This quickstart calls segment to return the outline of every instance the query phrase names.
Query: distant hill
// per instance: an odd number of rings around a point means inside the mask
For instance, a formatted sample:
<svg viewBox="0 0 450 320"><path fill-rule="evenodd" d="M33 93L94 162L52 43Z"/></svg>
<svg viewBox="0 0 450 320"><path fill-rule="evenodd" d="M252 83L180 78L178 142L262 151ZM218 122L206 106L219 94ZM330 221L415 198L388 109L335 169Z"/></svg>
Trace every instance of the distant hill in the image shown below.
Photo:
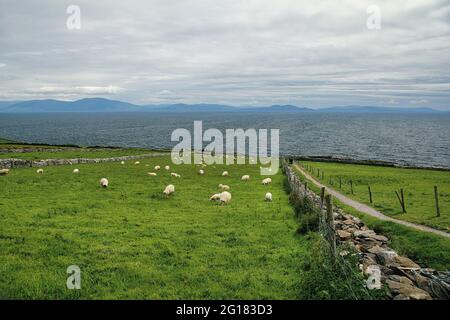
<svg viewBox="0 0 450 320"><path fill-rule="evenodd" d="M74 101L64 101L48 99L44 100L16 101L0 101L0 112L19 113L67 112L169 112L173 113L194 112L249 112L268 113L273 112L281 113L314 112L331 112L374 113L391 113L395 112L420 113L431 113L442 112L429 108L408 108L388 107L366 106L345 106L315 109L290 105L274 105L267 107L238 107L216 104L183 104L137 105L121 101L102 98L87 98Z"/></svg>
<svg viewBox="0 0 450 320"><path fill-rule="evenodd" d="M420 113L438 113L443 111L436 110L431 108L422 107L418 108L410 108L390 107L368 106L339 106L337 107L333 107L317 109L316 111L323 112L340 112L363 113Z"/></svg>
<svg viewBox="0 0 450 320"><path fill-rule="evenodd" d="M2 109L1 111L6 112L32 113L39 112L117 112L140 111L144 108L129 103L101 98L88 98L75 101L45 100L34 100L21 102L10 105Z"/></svg>

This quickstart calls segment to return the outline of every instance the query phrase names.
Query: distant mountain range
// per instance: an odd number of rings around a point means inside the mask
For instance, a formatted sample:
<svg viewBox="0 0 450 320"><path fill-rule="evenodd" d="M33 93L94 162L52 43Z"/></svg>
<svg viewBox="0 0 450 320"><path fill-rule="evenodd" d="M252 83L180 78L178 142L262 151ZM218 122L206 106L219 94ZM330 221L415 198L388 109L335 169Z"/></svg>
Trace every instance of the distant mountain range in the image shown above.
<svg viewBox="0 0 450 320"><path fill-rule="evenodd" d="M444 112L428 108L404 108L369 106L349 106L314 109L289 105L274 105L267 107L238 107L216 104L172 104L150 105L137 105L121 101L102 98L87 98L74 101L64 101L48 99L44 100L14 101L0 101L0 112L7 113L33 113L56 112L171 112L175 113L188 112L256 112L260 113L275 112L332 112L381 113L437 113Z"/></svg>

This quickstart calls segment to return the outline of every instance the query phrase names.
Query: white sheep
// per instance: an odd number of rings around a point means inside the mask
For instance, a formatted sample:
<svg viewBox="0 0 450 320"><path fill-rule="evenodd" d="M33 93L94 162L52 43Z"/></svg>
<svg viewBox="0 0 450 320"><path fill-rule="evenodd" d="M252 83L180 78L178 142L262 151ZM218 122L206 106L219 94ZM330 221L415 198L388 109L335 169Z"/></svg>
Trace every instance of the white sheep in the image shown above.
<svg viewBox="0 0 450 320"><path fill-rule="evenodd" d="M160 170L160 166L158 165L157 165L153 168L156 170Z"/></svg>
<svg viewBox="0 0 450 320"><path fill-rule="evenodd" d="M125 163L125 161L121 161L121 165L124 165Z"/></svg>
<svg viewBox="0 0 450 320"><path fill-rule="evenodd" d="M164 170L170 170L170 166L168 165L167 164L164 168L166 169Z"/></svg>
<svg viewBox="0 0 450 320"><path fill-rule="evenodd" d="M231 194L227 191L222 191L224 192L220 193L220 201L222 205L225 204L229 203L231 200Z"/></svg>
<svg viewBox="0 0 450 320"><path fill-rule="evenodd" d="M103 177L100 181L100 186L105 188L108 187L109 183L108 179L104 178Z"/></svg>
<svg viewBox="0 0 450 320"><path fill-rule="evenodd" d="M38 174L43 174L44 170L42 169L37 169L36 172Z"/></svg>
<svg viewBox="0 0 450 320"><path fill-rule="evenodd" d="M199 172L200 175L204 175L204 170L202 169L200 169Z"/></svg>
<svg viewBox="0 0 450 320"><path fill-rule="evenodd" d="M228 176L228 171L224 171L222 174L222 176Z"/></svg>
<svg viewBox="0 0 450 320"><path fill-rule="evenodd" d="M248 175L243 175L241 179L242 181L246 181L250 179L250 176Z"/></svg>
<svg viewBox="0 0 450 320"><path fill-rule="evenodd" d="M272 180L271 178L266 178L262 180L262 184L264 185L268 185L271 184Z"/></svg>
<svg viewBox="0 0 450 320"><path fill-rule="evenodd" d="M210 197L210 201L216 201L220 200L220 193L216 193L218 194L215 194Z"/></svg>
<svg viewBox="0 0 450 320"><path fill-rule="evenodd" d="M77 168L73 170L74 175L75 174L78 174L79 172L79 168L78 170Z"/></svg>
<svg viewBox="0 0 450 320"><path fill-rule="evenodd" d="M172 171L171 176L178 178L182 177L178 174L173 172Z"/></svg>
<svg viewBox="0 0 450 320"><path fill-rule="evenodd" d="M140 164L140 161L137 161L133 164L138 165Z"/></svg>
<svg viewBox="0 0 450 320"><path fill-rule="evenodd" d="M230 190L230 187L227 185L219 184L219 188L224 191L229 190Z"/></svg>
<svg viewBox="0 0 450 320"><path fill-rule="evenodd" d="M265 201L272 201L272 194L269 192L268 191L265 195Z"/></svg>
<svg viewBox="0 0 450 320"><path fill-rule="evenodd" d="M148 175L151 176L156 176L158 175L154 172L148 172Z"/></svg>
<svg viewBox="0 0 450 320"><path fill-rule="evenodd" d="M166 187L163 192L166 196L168 196L173 193L175 192L175 188L174 185L171 184L167 186Z"/></svg>
<svg viewBox="0 0 450 320"><path fill-rule="evenodd" d="M8 169L0 169L0 175L5 175L9 174L10 170Z"/></svg>

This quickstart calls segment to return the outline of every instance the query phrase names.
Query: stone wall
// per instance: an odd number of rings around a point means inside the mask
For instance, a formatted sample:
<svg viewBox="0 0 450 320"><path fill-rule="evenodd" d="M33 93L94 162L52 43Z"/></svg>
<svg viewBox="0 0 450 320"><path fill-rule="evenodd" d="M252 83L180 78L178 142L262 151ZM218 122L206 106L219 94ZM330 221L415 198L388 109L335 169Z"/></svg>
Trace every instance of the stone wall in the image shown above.
<svg viewBox="0 0 450 320"><path fill-rule="evenodd" d="M400 255L394 250L388 246L390 240L385 236L376 234L376 232L370 229L358 218L350 215L338 208L333 208L333 213L337 244L341 244L346 243L354 249L358 256L360 270L367 276L373 275L374 270L381 270L381 283L386 285L389 289L391 298L395 300L415 300L438 299L450 299L450 271L441 272L428 268L423 268L409 258ZM306 189L292 168L284 162L283 168L289 182L292 192L296 192L302 197L308 197L319 208L323 207L320 197L310 190ZM351 253L342 250L340 254L344 256Z"/></svg>
<svg viewBox="0 0 450 320"><path fill-rule="evenodd" d="M65 159L51 159L36 161L32 160L16 159L12 158L8 159L0 159L0 169L6 168L8 169L12 168L29 167L40 167L58 165L84 164L89 163L100 163L131 160L147 158L169 155L169 153L152 153L146 154L129 156L125 156L104 158L87 158Z"/></svg>

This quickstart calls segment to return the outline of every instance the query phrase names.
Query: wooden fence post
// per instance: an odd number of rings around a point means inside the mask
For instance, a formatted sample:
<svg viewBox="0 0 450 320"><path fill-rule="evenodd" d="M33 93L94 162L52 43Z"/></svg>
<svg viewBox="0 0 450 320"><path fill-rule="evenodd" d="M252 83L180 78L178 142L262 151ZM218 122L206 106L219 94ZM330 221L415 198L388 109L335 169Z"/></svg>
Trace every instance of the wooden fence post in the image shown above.
<svg viewBox="0 0 450 320"><path fill-rule="evenodd" d="M353 189L353 183L351 179L349 182L350 184L351 192L352 196L354 194Z"/></svg>
<svg viewBox="0 0 450 320"><path fill-rule="evenodd" d="M372 194L370 186L368 186L369 198L370 203L372 204L373 203L372 198Z"/></svg>
<svg viewBox="0 0 450 320"><path fill-rule="evenodd" d="M403 189L401 187L400 191L400 195L396 190L395 192L400 203L402 208L402 212L405 213L406 213L406 211L404 197Z"/></svg>
<svg viewBox="0 0 450 320"><path fill-rule="evenodd" d="M325 187L321 187L320 198L321 208L323 207L325 194Z"/></svg>
<svg viewBox="0 0 450 320"><path fill-rule="evenodd" d="M434 193L435 199L436 215L438 217L440 217L440 212L438 200L439 200L438 197L438 190L437 186L434 186Z"/></svg>
<svg viewBox="0 0 450 320"><path fill-rule="evenodd" d="M335 231L334 220L332 204L332 199L331 195L327 194L325 198L326 206L326 210L327 236L330 247L331 255L334 262L336 255L336 244Z"/></svg>

